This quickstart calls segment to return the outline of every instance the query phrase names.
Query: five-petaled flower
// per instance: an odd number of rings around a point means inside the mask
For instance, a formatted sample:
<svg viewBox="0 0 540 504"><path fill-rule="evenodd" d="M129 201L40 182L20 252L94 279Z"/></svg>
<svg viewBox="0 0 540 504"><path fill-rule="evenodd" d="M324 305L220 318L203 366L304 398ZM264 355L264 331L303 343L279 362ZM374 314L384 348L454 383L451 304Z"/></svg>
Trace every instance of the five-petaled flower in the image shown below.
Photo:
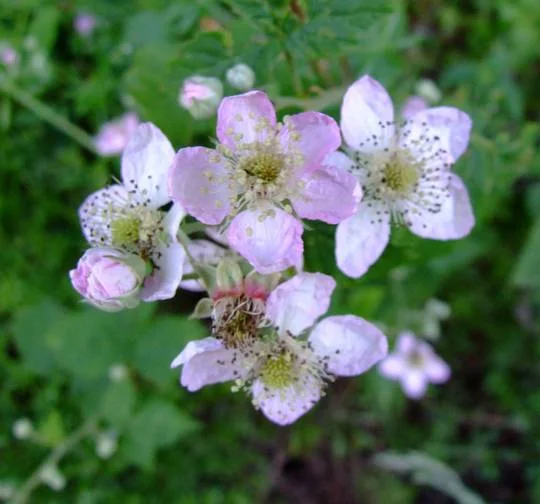
<svg viewBox="0 0 540 504"><path fill-rule="evenodd" d="M168 140L159 129L150 123L144 123L139 126L123 153L121 167L122 183L115 184L93 193L84 201L79 210L79 214L84 235L92 246L113 248L123 252L137 255L148 264L150 272L144 282L140 295L143 301L152 301L173 297L181 280L185 253L183 248L177 241L176 234L181 221L185 214L181 207L175 204L166 212L161 208L170 202L167 190L167 173L174 157L174 151Z"/></svg>
<svg viewBox="0 0 540 504"><path fill-rule="evenodd" d="M189 391L195 391L206 385L232 380L236 381L235 389L243 388L251 395L254 406L258 408L272 421L281 425L290 424L312 408L324 394L326 384L338 376L354 376L363 373L387 354L387 342L385 336L373 325L358 317L349 315L328 317L317 323L317 319L327 311L335 282L331 277L317 273L302 273L281 284L270 293L257 289L251 294L245 288L240 295L245 300L221 315L218 326L214 323L213 336L189 343L173 362L172 367L182 366L181 382ZM257 309L252 308L257 300ZM307 339L300 337L308 333Z"/></svg>
<svg viewBox="0 0 540 504"><path fill-rule="evenodd" d="M413 333L407 331L399 334L396 346L396 350L379 364L379 372L387 378L400 381L402 389L407 396L413 399L420 399L425 393L429 383L440 384L449 380L451 372L449 366L435 353L432 346L428 343L415 337Z"/></svg>
<svg viewBox="0 0 540 504"><path fill-rule="evenodd" d="M361 277L380 256L388 244L392 222L406 225L413 233L421 237L442 240L462 238L470 232L475 222L467 190L461 179L450 171L453 164L467 149L472 122L467 114L453 107L438 107L421 110L398 127L394 122L394 111L391 99L382 85L367 75L352 84L345 94L341 112L341 127L349 157L337 152L330 157L331 162L338 163L356 175L363 190L363 199L356 214L338 225L336 236L336 259L341 271L352 277Z"/></svg>
<svg viewBox="0 0 540 504"><path fill-rule="evenodd" d="M264 92L252 91L244 94L225 98L218 109L217 136L219 143L215 149L200 147L184 148L177 153L169 179L170 195L190 214L207 225L221 225L226 228L229 245L249 261L258 272L265 274L281 271L300 262L303 253L302 224L299 218L316 219L335 224L354 214L360 194L357 180L345 171L322 163L325 157L335 151L341 143L339 128L331 117L317 112L306 112L286 117L282 126L277 122L274 107Z"/></svg>

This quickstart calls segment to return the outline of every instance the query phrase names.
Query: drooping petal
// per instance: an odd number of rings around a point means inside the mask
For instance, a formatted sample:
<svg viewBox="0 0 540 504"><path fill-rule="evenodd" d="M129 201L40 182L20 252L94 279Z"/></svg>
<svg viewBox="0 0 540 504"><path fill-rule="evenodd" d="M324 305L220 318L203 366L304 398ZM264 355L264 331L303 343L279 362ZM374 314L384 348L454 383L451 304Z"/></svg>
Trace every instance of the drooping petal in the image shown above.
<svg viewBox="0 0 540 504"><path fill-rule="evenodd" d="M390 233L390 220L385 207L374 202L364 201L359 204L357 213L339 224L336 231L336 260L339 268L347 275L353 278L358 278L367 272L371 265L377 261L388 244Z"/></svg>
<svg viewBox="0 0 540 504"><path fill-rule="evenodd" d="M365 75L350 86L345 94L341 110L341 129L343 133L344 139L348 146L357 151L368 154L382 150L390 145L394 138L395 133L394 120L394 110L392 101L386 90L380 83L369 76Z"/></svg>
<svg viewBox="0 0 540 504"><path fill-rule="evenodd" d="M337 224L356 213L358 203L361 198L362 190L356 178L351 174L339 168L331 166L320 166L317 170L307 174L301 179L302 189L300 193L290 198L295 211L300 217L313 220L320 220L330 224Z"/></svg>
<svg viewBox="0 0 540 504"><path fill-rule="evenodd" d="M391 354L381 361L378 367L380 373L387 378L392 379L399 379L403 375L407 368L405 359L401 355L397 354Z"/></svg>
<svg viewBox="0 0 540 504"><path fill-rule="evenodd" d="M299 172L310 171L317 168L326 156L334 152L341 144L341 137L339 128L334 119L327 115L319 112L303 112L285 118L284 125L279 134L279 140L283 148L284 152L292 154L297 153L301 155L303 160Z"/></svg>
<svg viewBox="0 0 540 504"><path fill-rule="evenodd" d="M274 107L266 94L260 91L251 91L243 94L227 97L222 100L217 113L217 135L219 142L232 149L239 144L258 142L263 142L274 134L276 123L276 116Z"/></svg>
<svg viewBox="0 0 540 504"><path fill-rule="evenodd" d="M401 377L401 383L403 390L408 397L414 399L420 399L425 393L427 389L428 382L425 376L421 370L414 368L409 368L405 374Z"/></svg>
<svg viewBox="0 0 540 504"><path fill-rule="evenodd" d="M376 326L359 317L350 315L328 317L317 324L311 333L308 340L313 350L317 355L326 359L329 372L339 376L352 376L360 374L366 371L387 355L388 345L386 337Z"/></svg>
<svg viewBox="0 0 540 504"><path fill-rule="evenodd" d="M439 240L446 240L459 239L468 235L471 231L475 224L475 219L467 189L460 177L450 172L449 177L449 189L450 197L446 198L439 212L435 213L421 210L417 212L409 212L408 215L410 222L409 228L415 234L421 237Z"/></svg>
<svg viewBox="0 0 540 504"><path fill-rule="evenodd" d="M226 164L216 151L202 147L180 149L174 159L169 176L169 191L173 200L181 204L188 213L205 224L210 225L219 224L230 212L233 192L231 188Z"/></svg>
<svg viewBox="0 0 540 504"><path fill-rule="evenodd" d="M303 253L303 244L302 237L303 229L301 223L288 213L269 204L262 204L257 208L241 212L233 220L228 228L227 237L230 246L245 258L259 273L266 274L278 272L295 265L300 261Z"/></svg>
<svg viewBox="0 0 540 504"><path fill-rule="evenodd" d="M243 370L236 357L236 351L227 349L216 338L208 337L201 340L189 342L184 349L174 360L171 365L171 369L183 365L181 376L181 384L192 392L198 390L204 386L236 379L243 377Z"/></svg>
<svg viewBox="0 0 540 504"><path fill-rule="evenodd" d="M95 192L88 196L79 208L79 216L83 233L85 237L90 244L100 246L111 245L111 230L110 223L117 218L123 215L126 208L129 206L131 199L130 195L125 187L117 184L105 188Z"/></svg>
<svg viewBox="0 0 540 504"><path fill-rule="evenodd" d="M263 384L261 380L255 380L252 387L253 400L256 405L269 420L279 425L287 425L294 422L312 408L321 397L321 388L320 383L312 377L307 376L302 379L302 386L299 387L295 385L280 389L270 389Z"/></svg>
<svg viewBox="0 0 540 504"><path fill-rule="evenodd" d="M331 295L336 285L335 281L332 277L319 273L302 273L281 284L273 290L267 300L266 313L267 318L277 327L294 335L298 335L303 331L314 324L317 318L325 313L329 309Z"/></svg>
<svg viewBox="0 0 540 504"><path fill-rule="evenodd" d="M437 148L444 149L450 156L449 162L454 162L464 153L468 145L472 124L472 120L465 112L453 107L435 107L420 111L412 117L408 125L409 139L406 143L410 144L412 140L416 140L422 137L428 137L430 141L435 142ZM401 135L400 142L405 142Z"/></svg>
<svg viewBox="0 0 540 504"><path fill-rule="evenodd" d="M158 208L168 203L170 199L167 188L167 176L175 154L173 147L161 130L151 123L144 123L139 125L122 154L121 169L122 179L126 188L133 193L139 202L148 202L152 208Z"/></svg>

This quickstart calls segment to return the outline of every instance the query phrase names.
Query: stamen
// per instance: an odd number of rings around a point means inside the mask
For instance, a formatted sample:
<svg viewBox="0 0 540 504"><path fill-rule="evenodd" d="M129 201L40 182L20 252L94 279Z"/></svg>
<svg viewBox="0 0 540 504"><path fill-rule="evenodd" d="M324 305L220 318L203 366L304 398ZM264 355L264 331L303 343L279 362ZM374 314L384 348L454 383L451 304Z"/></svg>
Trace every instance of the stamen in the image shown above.
<svg viewBox="0 0 540 504"><path fill-rule="evenodd" d="M296 356L290 352L285 350L283 352L277 355L270 355L261 366L259 373L259 378L266 387L273 389L281 389L294 384L297 378L295 371L295 366Z"/></svg>

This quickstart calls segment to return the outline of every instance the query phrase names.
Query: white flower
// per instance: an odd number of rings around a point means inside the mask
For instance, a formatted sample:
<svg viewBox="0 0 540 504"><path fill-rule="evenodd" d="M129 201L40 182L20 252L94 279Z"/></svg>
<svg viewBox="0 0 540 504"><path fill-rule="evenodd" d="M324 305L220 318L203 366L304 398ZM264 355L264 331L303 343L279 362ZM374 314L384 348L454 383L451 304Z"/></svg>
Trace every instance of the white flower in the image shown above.
<svg viewBox="0 0 540 504"><path fill-rule="evenodd" d="M113 431L108 431L99 433L96 440L96 445L95 449L97 454L99 458L104 459L109 459L116 452L118 447L118 443L117 434Z"/></svg>
<svg viewBox="0 0 540 504"><path fill-rule="evenodd" d="M420 399L425 393L429 383L440 384L449 380L451 372L449 366L435 353L432 346L425 342L416 338L412 332L405 331L399 335L396 346L396 350L379 364L379 370L382 375L390 379L400 381L404 394L413 399Z"/></svg>
<svg viewBox="0 0 540 504"><path fill-rule="evenodd" d="M20 418L14 422L12 429L14 437L18 439L23 440L30 438L34 432L34 428L32 422L27 418Z"/></svg>
<svg viewBox="0 0 540 504"><path fill-rule="evenodd" d="M56 465L49 464L42 469L40 474L40 478L42 482L49 486L53 490L58 492L64 489L66 485L66 479L62 473L61 473Z"/></svg>
<svg viewBox="0 0 540 504"><path fill-rule="evenodd" d="M180 205L174 204L167 213L160 208L170 202L167 190L167 175L174 156L174 151L170 143L160 130L149 122L139 126L123 153L121 166L122 182L98 191L89 196L80 207L79 213L84 234L91 245L99 247L112 247L121 251L137 255L150 264L153 272L146 278L139 297L146 302L173 297L181 280L185 251L177 241L176 235L181 221L185 214Z"/></svg>
<svg viewBox="0 0 540 504"><path fill-rule="evenodd" d="M253 88L255 81L255 74L252 68L247 65L242 63L238 63L232 67L227 70L226 75L227 82L233 87L239 90L243 91L247 91Z"/></svg>
<svg viewBox="0 0 540 504"><path fill-rule="evenodd" d="M472 122L467 114L453 107L439 107L422 110L398 127L394 122L393 104L385 89L371 77L364 76L353 84L345 94L341 114L341 127L350 157L338 152L330 156L330 160L355 174L363 190L363 199L356 214L338 225L336 237L336 257L338 265L345 274L355 278L362 276L380 256L388 244L392 222L406 225L415 234L421 237L442 240L457 239L466 236L474 225L474 218L467 190L459 177L451 172L452 164L466 151Z"/></svg>

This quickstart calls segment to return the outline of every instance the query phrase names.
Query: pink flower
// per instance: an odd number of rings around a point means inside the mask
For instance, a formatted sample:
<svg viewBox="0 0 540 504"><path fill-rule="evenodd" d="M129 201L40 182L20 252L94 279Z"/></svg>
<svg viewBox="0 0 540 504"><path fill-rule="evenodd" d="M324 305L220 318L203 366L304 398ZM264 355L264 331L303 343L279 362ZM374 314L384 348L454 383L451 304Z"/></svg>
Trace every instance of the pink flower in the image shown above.
<svg viewBox="0 0 540 504"><path fill-rule="evenodd" d="M413 399L420 399L425 393L429 383L440 384L449 380L451 372L449 366L439 357L435 353L431 345L424 341L417 339L412 332L404 332L399 335L395 351L379 364L379 370L382 375L390 379L400 381L404 394Z"/></svg>
<svg viewBox="0 0 540 504"><path fill-rule="evenodd" d="M207 225L220 225L226 230L230 246L248 260L259 273L266 274L281 271L300 262L303 253L302 224L299 218L316 219L335 224L353 214L360 196L358 186L353 176L322 161L327 155L335 151L341 142L339 130L333 118L317 112L307 112L286 117L283 126L277 123L275 110L265 92L253 91L241 95L228 97L222 101L218 111L217 136L220 143L215 150L202 147L181 149L177 154L170 174L169 187L172 198L183 206L188 213Z"/></svg>
<svg viewBox="0 0 540 504"><path fill-rule="evenodd" d="M17 63L19 57L17 52L10 46L5 46L0 49L0 60L4 65L8 67L12 66Z"/></svg>
<svg viewBox="0 0 540 504"><path fill-rule="evenodd" d="M404 119L410 119L419 112L428 108L428 105L425 99L419 96L410 96L406 101L402 108L401 114Z"/></svg>
<svg viewBox="0 0 540 504"><path fill-rule="evenodd" d="M181 221L185 214L179 205L174 205L166 212L160 208L170 202L166 185L167 173L174 157L174 151L169 141L157 127L150 123L143 123L136 130L122 156L121 167L122 183L109 186L90 195L80 207L79 212L83 232L89 243L94 246L115 248L123 252L134 254L145 260L152 267L152 273L146 278L140 297L146 301L172 298L181 280L185 253L183 248L177 241L176 235Z"/></svg>
<svg viewBox="0 0 540 504"><path fill-rule="evenodd" d="M88 14L78 14L75 18L74 23L74 27L76 32L83 36L89 36L94 31L97 22L95 16Z"/></svg>
<svg viewBox="0 0 540 504"><path fill-rule="evenodd" d="M139 124L139 119L135 113L127 113L119 118L103 125L95 139L95 145L98 153L104 156L114 156L122 153L132 136L136 131Z"/></svg>
<svg viewBox="0 0 540 504"><path fill-rule="evenodd" d="M125 254L111 248L92 248L87 250L78 263L76 269L70 271L70 277L74 288L90 303L106 311L118 311L124 308L131 308L137 305L139 301L139 294L145 274L145 263L137 256L130 254Z"/></svg>
<svg viewBox="0 0 540 504"><path fill-rule="evenodd" d="M392 222L403 223L415 234L422 237L440 240L459 239L470 233L475 221L467 190L460 178L451 172L452 165L466 150L472 123L468 115L453 107L438 107L421 110L399 127L395 125L392 101L382 85L367 75L349 87L344 97L341 113L341 126L349 157L339 153L333 155L331 161L354 173L363 189L363 199L356 214L338 225L336 237L336 257L338 265L345 274L355 278L363 275L380 256L388 244Z"/></svg>
<svg viewBox="0 0 540 504"><path fill-rule="evenodd" d="M242 388L248 391L256 408L260 408L267 418L280 425L290 424L312 408L324 394L325 386L337 376L356 376L366 371L387 354L387 342L385 336L373 325L358 317L349 315L328 317L316 324L317 319L327 311L335 282L331 277L317 273L302 273L281 284L266 297L261 297L259 309L254 311L247 303L237 304L221 314L221 323L214 325L213 337L190 342L173 362L172 367L183 366L180 383L192 392L207 385L236 379L236 388Z"/></svg>

